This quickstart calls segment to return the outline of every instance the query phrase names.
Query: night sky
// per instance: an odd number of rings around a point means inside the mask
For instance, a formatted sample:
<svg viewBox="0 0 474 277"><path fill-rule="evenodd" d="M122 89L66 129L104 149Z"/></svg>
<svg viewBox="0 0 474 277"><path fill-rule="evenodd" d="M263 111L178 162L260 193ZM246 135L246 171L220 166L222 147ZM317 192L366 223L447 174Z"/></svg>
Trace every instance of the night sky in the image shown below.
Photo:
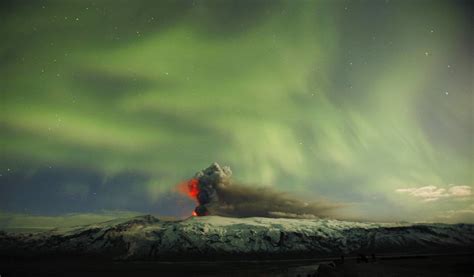
<svg viewBox="0 0 474 277"><path fill-rule="evenodd" d="M474 154L472 5L467 1L220 1L196 0L190 1L7 1L1 2L0 97L0 217L13 219L28 215L92 217L99 215L141 213L182 217L189 216L195 204L175 191L176 184L215 161L232 168L235 179L250 186L267 186L311 201L322 198L343 204L341 212L347 218L376 221L413 221L474 222L473 160Z"/></svg>

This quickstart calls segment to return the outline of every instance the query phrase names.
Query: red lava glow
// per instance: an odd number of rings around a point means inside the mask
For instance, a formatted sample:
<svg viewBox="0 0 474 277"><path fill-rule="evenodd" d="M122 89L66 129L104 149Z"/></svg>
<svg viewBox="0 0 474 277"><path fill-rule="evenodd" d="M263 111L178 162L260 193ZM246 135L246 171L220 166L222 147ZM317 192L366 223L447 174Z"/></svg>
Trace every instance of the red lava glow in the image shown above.
<svg viewBox="0 0 474 277"><path fill-rule="evenodd" d="M198 179L193 178L189 180L182 182L177 185L177 190L180 194L188 196L191 199L196 201L197 203L197 197L199 193L199 183ZM194 211L193 210L192 215L193 216L198 216L198 214Z"/></svg>
<svg viewBox="0 0 474 277"><path fill-rule="evenodd" d="M199 186L198 188L199 181L196 179L194 178L187 181L178 184L177 188L180 193L189 197L190 199L197 200L197 196L199 192Z"/></svg>
<svg viewBox="0 0 474 277"><path fill-rule="evenodd" d="M198 180L193 178L194 179L190 179L187 184L188 188L188 196L193 199L197 199L197 196L199 192L199 188L198 186L199 182Z"/></svg>

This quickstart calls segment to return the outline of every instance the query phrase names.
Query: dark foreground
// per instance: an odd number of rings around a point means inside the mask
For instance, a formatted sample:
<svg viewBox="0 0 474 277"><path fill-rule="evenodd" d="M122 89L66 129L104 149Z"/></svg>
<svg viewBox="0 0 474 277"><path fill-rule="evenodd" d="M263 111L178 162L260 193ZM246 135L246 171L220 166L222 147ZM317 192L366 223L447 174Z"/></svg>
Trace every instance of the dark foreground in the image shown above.
<svg viewBox="0 0 474 277"><path fill-rule="evenodd" d="M249 261L241 262L172 262L166 263L160 262L94 261L82 259L52 260L12 260L4 258L0 260L0 273L1 277L16 276L158 276L299 276L346 276L449 276L474 276L474 254L465 254L463 255L395 257L377 257L374 261L370 256L366 262L355 258L345 258L344 263L339 258L322 261L311 260L263 261L253 262ZM311 272L311 268L319 264L317 273Z"/></svg>

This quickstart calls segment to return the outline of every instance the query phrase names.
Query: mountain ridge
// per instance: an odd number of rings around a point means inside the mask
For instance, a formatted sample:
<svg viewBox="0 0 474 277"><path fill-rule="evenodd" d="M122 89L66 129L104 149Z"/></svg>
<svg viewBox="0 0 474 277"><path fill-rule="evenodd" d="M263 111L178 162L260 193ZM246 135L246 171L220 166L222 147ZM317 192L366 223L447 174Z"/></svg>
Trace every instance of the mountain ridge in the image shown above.
<svg viewBox="0 0 474 277"><path fill-rule="evenodd" d="M82 226L63 228L32 234L24 234L0 233L0 256L35 257L47 255L70 256L91 256L117 260L159 260L196 259L203 260L207 259L278 258L284 257L297 258L322 258L331 256L354 255L361 253L392 254L407 254L453 252L474 252L474 224L446 224L370 223L352 222L329 219L320 219L248 218L234 218L214 216L194 217L178 221L164 221L150 215L144 215L126 219L119 219Z"/></svg>

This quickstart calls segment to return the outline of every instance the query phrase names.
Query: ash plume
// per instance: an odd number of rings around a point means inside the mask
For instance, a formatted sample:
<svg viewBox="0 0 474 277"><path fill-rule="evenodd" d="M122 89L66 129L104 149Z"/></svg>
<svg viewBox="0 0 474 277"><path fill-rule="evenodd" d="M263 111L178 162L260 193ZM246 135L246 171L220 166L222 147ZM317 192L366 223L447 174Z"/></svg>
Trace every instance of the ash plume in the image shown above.
<svg viewBox="0 0 474 277"><path fill-rule="evenodd" d="M198 216L211 215L216 215L238 217L269 217L278 218L282 217L287 218L315 218L329 216L338 205L322 201L310 203L298 199L288 193L280 192L267 188L257 188L234 183L231 179L232 172L228 166L221 167L218 163L214 163L207 168L196 173L193 179L188 182L189 195L193 195L199 204L195 209L194 214Z"/></svg>

